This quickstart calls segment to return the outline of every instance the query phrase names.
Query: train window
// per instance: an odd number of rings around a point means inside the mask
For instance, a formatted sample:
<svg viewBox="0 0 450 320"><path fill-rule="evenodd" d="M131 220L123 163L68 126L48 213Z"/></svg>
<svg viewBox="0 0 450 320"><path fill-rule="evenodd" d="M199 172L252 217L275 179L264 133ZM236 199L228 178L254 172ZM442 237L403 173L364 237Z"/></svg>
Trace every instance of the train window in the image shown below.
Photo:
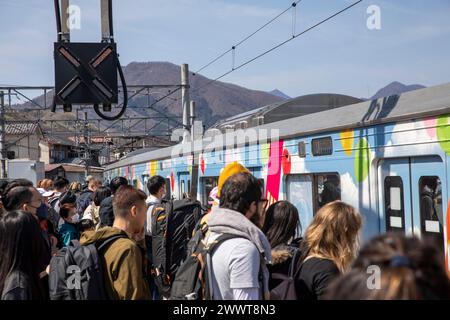
<svg viewBox="0 0 450 320"><path fill-rule="evenodd" d="M315 204L314 213L316 213L321 207L330 202L341 199L340 177L338 173L323 173L321 174L314 174L314 190Z"/></svg>
<svg viewBox="0 0 450 320"><path fill-rule="evenodd" d="M219 177L206 177L202 178L202 203L203 205L207 205L208 203L208 198L210 193L212 189L218 185L218 181Z"/></svg>
<svg viewBox="0 0 450 320"><path fill-rule="evenodd" d="M298 151L299 157L304 158L306 157L306 146L304 141L302 141L298 143Z"/></svg>
<svg viewBox="0 0 450 320"><path fill-rule="evenodd" d="M440 247L443 247L444 238L443 237L443 222L442 199L442 191L440 178L436 176L422 176L419 180L420 211L421 227L422 235L433 238L437 241Z"/></svg>
<svg viewBox="0 0 450 320"><path fill-rule="evenodd" d="M172 199L171 194L171 183L170 178L165 178L166 186L166 191L167 189L166 193L165 200L170 200Z"/></svg>
<svg viewBox="0 0 450 320"><path fill-rule="evenodd" d="M137 186L137 179L133 179L132 182L132 186L136 188Z"/></svg>
<svg viewBox="0 0 450 320"><path fill-rule="evenodd" d="M397 176L389 176L385 178L384 185L385 212L386 214L386 231L404 231L405 229L404 216L405 218L404 207L403 182L401 177Z"/></svg>
<svg viewBox="0 0 450 320"><path fill-rule="evenodd" d="M326 137L322 138L312 139L312 153L314 156L318 156L331 155L333 150L332 140L331 137Z"/></svg>

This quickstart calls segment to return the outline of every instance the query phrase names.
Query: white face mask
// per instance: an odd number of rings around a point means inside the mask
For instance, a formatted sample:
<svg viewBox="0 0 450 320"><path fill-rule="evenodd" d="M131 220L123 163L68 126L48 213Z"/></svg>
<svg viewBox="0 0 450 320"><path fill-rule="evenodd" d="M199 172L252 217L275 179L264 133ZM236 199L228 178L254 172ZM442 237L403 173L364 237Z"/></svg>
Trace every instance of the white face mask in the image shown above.
<svg viewBox="0 0 450 320"><path fill-rule="evenodd" d="M74 215L71 220L72 220L72 223L78 223L80 219L79 215L78 213Z"/></svg>

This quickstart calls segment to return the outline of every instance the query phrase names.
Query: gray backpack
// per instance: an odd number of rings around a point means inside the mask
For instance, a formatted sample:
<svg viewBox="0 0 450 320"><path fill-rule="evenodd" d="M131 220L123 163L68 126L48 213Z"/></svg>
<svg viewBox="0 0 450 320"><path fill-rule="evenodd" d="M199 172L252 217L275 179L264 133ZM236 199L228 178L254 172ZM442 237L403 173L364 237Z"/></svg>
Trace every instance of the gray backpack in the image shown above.
<svg viewBox="0 0 450 320"><path fill-rule="evenodd" d="M72 241L72 246L62 248L50 261L49 285L50 297L51 300L106 300L107 298L104 284L103 265L101 257L102 251L116 240L120 238L127 238L126 234L120 234L111 237L100 243L89 244L85 246L76 241Z"/></svg>

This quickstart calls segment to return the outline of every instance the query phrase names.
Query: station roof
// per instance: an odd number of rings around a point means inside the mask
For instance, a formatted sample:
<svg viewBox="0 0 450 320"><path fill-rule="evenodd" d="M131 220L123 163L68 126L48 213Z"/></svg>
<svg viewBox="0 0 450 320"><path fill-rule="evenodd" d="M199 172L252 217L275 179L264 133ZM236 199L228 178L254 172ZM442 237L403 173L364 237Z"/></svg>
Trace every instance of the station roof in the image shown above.
<svg viewBox="0 0 450 320"><path fill-rule="evenodd" d="M5 130L6 134L13 135L27 135L35 133L38 128L38 124L36 123L22 123L16 122L18 123L6 123L5 128Z"/></svg>
<svg viewBox="0 0 450 320"><path fill-rule="evenodd" d="M332 109L364 101L354 97L339 94L323 93L306 95L280 102L272 104L236 115L218 122L213 127L225 132L228 129L244 129L264 124L267 124L304 115Z"/></svg>

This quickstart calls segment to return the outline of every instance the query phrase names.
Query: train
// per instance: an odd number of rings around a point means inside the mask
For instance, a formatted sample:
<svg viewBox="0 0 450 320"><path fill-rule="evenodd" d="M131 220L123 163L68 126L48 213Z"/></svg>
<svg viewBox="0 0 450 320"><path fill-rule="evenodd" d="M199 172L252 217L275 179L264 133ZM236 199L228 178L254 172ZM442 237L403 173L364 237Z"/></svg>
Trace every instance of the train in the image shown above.
<svg viewBox="0 0 450 320"><path fill-rule="evenodd" d="M245 129L211 135L165 148L128 156L105 167L104 178L109 181L116 176L124 176L135 186L147 192L146 184L149 177L157 174L166 178L168 198L180 198L190 195L206 204L209 192L216 186L221 170L228 164L234 161L242 163L264 184L264 192L270 203L281 200L288 200L297 207L301 224L304 231L319 208L330 201L341 200L356 207L364 218L361 243L378 234L393 231L430 238L442 249L447 269L450 270L450 205L449 201L450 147L450 83L435 86L310 114Z"/></svg>

